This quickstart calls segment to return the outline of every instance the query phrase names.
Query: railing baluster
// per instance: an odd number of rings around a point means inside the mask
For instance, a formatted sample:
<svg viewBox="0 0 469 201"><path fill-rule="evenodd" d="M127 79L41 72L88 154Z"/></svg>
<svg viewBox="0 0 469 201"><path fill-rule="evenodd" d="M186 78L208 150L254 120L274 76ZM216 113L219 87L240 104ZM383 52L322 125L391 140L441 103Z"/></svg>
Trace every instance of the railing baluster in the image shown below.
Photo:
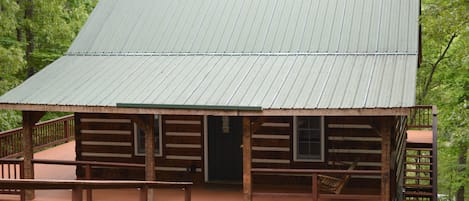
<svg viewBox="0 0 469 201"><path fill-rule="evenodd" d="M187 185L184 186L185 196L185 201L191 201L191 186Z"/></svg>
<svg viewBox="0 0 469 201"><path fill-rule="evenodd" d="M86 165L85 166L85 179L87 180L91 180L91 166L92 165L88 164ZM86 191L87 201L92 201L92 191L91 189L87 189Z"/></svg>
<svg viewBox="0 0 469 201"><path fill-rule="evenodd" d="M63 128L64 126L64 138L67 139L69 138L69 125L68 120L63 122L64 123Z"/></svg>
<svg viewBox="0 0 469 201"><path fill-rule="evenodd" d="M314 201L318 201L318 193L319 195L318 186L318 175L317 173L313 173L312 178L312 200Z"/></svg>
<svg viewBox="0 0 469 201"><path fill-rule="evenodd" d="M8 178L9 179L11 179L11 164L7 164Z"/></svg>
<svg viewBox="0 0 469 201"><path fill-rule="evenodd" d="M147 201L148 197L148 188L145 184L140 190L140 201Z"/></svg>
<svg viewBox="0 0 469 201"><path fill-rule="evenodd" d="M17 174L17 165L15 164L13 164L13 169L14 179L18 179Z"/></svg>

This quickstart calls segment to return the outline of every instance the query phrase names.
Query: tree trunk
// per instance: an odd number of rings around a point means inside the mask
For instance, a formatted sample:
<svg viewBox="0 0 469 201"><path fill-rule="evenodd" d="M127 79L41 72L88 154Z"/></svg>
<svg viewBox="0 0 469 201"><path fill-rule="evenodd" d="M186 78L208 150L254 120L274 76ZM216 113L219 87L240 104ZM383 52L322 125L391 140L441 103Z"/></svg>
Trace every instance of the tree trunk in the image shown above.
<svg viewBox="0 0 469 201"><path fill-rule="evenodd" d="M424 89L423 90L418 100L418 103L423 104L423 102L425 99L429 91L430 86L431 82L432 84L433 76L440 62L445 58L446 54L451 46L454 40L458 35L455 32L451 37L446 46L444 50L439 56L435 62L435 63L432 64L432 68L430 74L426 80L425 81Z"/></svg>
<svg viewBox="0 0 469 201"><path fill-rule="evenodd" d="M16 29L16 37L18 42L22 42L23 40L23 33L21 28L19 27L21 26L17 26ZM16 1L16 2L18 6L21 6L22 2L19 0ZM16 16L17 18L18 19L15 21L19 22L19 19L18 18L24 18L23 16ZM18 15L21 13L19 12L17 12Z"/></svg>
<svg viewBox="0 0 469 201"><path fill-rule="evenodd" d="M467 161L467 155L466 155L468 147L466 146L464 146L460 148L458 155L458 164L459 166L458 171L460 174L464 174L465 170L465 165ZM464 185L461 185L457 191L456 194L456 201L464 201L464 197L465 191Z"/></svg>
<svg viewBox="0 0 469 201"><path fill-rule="evenodd" d="M25 28L26 42L26 46L25 57L27 64L27 77L31 76L35 73L35 69L33 65L32 66L31 56L35 48L34 38L34 34L32 30L32 23L27 23L26 24ZM33 4L33 0L26 0L25 3L25 20L28 21L32 22L33 18L33 11L34 7Z"/></svg>

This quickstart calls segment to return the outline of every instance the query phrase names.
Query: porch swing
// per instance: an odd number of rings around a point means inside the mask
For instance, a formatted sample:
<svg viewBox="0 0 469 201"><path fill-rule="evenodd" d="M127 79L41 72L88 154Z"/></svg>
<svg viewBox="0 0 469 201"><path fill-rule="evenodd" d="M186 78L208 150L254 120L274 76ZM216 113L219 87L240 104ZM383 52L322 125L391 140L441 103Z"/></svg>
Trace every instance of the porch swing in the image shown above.
<svg viewBox="0 0 469 201"><path fill-rule="evenodd" d="M346 174L334 176L319 174L318 177L319 186L319 190L323 192L336 194L340 194L343 188L349 181L351 177L351 175L350 174ZM338 160L337 153L334 152L333 157L332 165L335 166L339 164L343 165L347 164L343 162ZM357 167L358 161L360 159L356 158L350 165L347 170L353 170ZM332 147L333 149L336 147Z"/></svg>
<svg viewBox="0 0 469 201"><path fill-rule="evenodd" d="M348 182L349 181L351 176L350 174L346 174L340 177L336 177L320 174L318 176L319 187L320 191L337 194L340 194L343 188ZM350 166L347 170L353 170L355 169L357 165L357 161L355 160Z"/></svg>

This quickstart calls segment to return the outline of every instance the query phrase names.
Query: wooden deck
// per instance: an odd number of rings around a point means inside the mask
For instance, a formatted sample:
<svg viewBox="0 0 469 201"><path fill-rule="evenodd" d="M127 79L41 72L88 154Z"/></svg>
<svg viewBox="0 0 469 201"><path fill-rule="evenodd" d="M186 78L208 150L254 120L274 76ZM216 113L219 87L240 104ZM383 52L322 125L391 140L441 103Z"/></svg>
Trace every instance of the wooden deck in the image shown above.
<svg viewBox="0 0 469 201"><path fill-rule="evenodd" d="M433 135L432 130L408 130L407 133L407 143L411 143L426 144L432 144L433 142Z"/></svg>
<svg viewBox="0 0 469 201"><path fill-rule="evenodd" d="M192 200L197 201L213 201L222 199L225 201L238 201L243 200L242 185L230 185L210 184L204 185L194 186L192 190ZM71 180L76 179L75 172L75 167L70 166L35 164L35 178L46 179L50 179ZM39 152L34 155L35 159L70 160L75 160L75 142L73 141L68 143ZM138 200L140 193L137 189L121 189L117 190L93 190L93 201L99 201L130 200ZM36 197L33 201L66 201L71 200L72 190L36 190ZM155 193L158 200L173 201L180 201L184 200L184 194L182 189L157 189ZM286 199L293 201L310 201L311 197L296 197L274 196L255 196L254 201L283 201ZM260 189L272 192L281 191L283 192L308 191L306 187L293 188L289 187L285 188L276 186L261 186ZM19 195L0 195L0 201L10 201L19 200ZM362 191L364 189L358 189L348 188L347 192Z"/></svg>

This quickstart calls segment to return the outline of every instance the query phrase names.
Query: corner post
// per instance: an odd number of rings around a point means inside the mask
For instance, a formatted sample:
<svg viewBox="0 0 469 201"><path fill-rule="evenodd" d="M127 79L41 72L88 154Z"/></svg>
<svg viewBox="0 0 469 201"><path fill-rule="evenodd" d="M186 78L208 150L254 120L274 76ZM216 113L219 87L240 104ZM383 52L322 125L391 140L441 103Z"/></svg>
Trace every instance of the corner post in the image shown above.
<svg viewBox="0 0 469 201"><path fill-rule="evenodd" d="M154 140L155 142L153 123L153 118L151 115L147 115L144 119L145 124L140 127L144 129L145 137L145 163L146 167L145 172L145 180L150 181L154 181L156 180L155 169L155 164L154 153L155 147ZM154 189L150 188L147 191L148 196L147 197L147 201L153 201L154 199Z"/></svg>
<svg viewBox="0 0 469 201"><path fill-rule="evenodd" d="M433 190L433 200L437 200L438 190L438 165L437 167L438 161L437 163L438 155L438 121L437 114L438 116L437 106L433 105L435 106L432 106L432 132L433 136L432 153L432 168L433 170L431 174L432 178L431 182Z"/></svg>
<svg viewBox="0 0 469 201"><path fill-rule="evenodd" d="M379 124L380 128L378 128L379 132L381 136L381 150L382 148L381 155L381 201L388 201L391 199L390 190L390 179L391 159L392 161L391 154L391 142L392 122L392 118L381 118Z"/></svg>
<svg viewBox="0 0 469 201"><path fill-rule="evenodd" d="M33 131L34 126L40 119L44 114L44 112L32 111L23 111L22 114L23 119L22 123L23 127L23 151L24 163L23 167L24 173L24 179L34 179L34 167L32 161L34 152ZM25 190L25 196L26 200L31 200L35 198L34 190Z"/></svg>
<svg viewBox="0 0 469 201"><path fill-rule="evenodd" d="M243 196L244 194L243 199L245 201L252 201L252 189L251 162L251 139L252 141L251 134L251 121L250 117L243 117Z"/></svg>
<svg viewBox="0 0 469 201"><path fill-rule="evenodd" d="M137 124L138 127L143 129L145 137L145 181L156 181L155 166L155 162L154 153L155 147L154 140L155 142L154 131L154 127L153 125L154 119L153 115L137 115L132 118L133 122ZM144 188L147 193L146 200L149 201L154 201L154 188ZM138 135L135 132L134 135Z"/></svg>

